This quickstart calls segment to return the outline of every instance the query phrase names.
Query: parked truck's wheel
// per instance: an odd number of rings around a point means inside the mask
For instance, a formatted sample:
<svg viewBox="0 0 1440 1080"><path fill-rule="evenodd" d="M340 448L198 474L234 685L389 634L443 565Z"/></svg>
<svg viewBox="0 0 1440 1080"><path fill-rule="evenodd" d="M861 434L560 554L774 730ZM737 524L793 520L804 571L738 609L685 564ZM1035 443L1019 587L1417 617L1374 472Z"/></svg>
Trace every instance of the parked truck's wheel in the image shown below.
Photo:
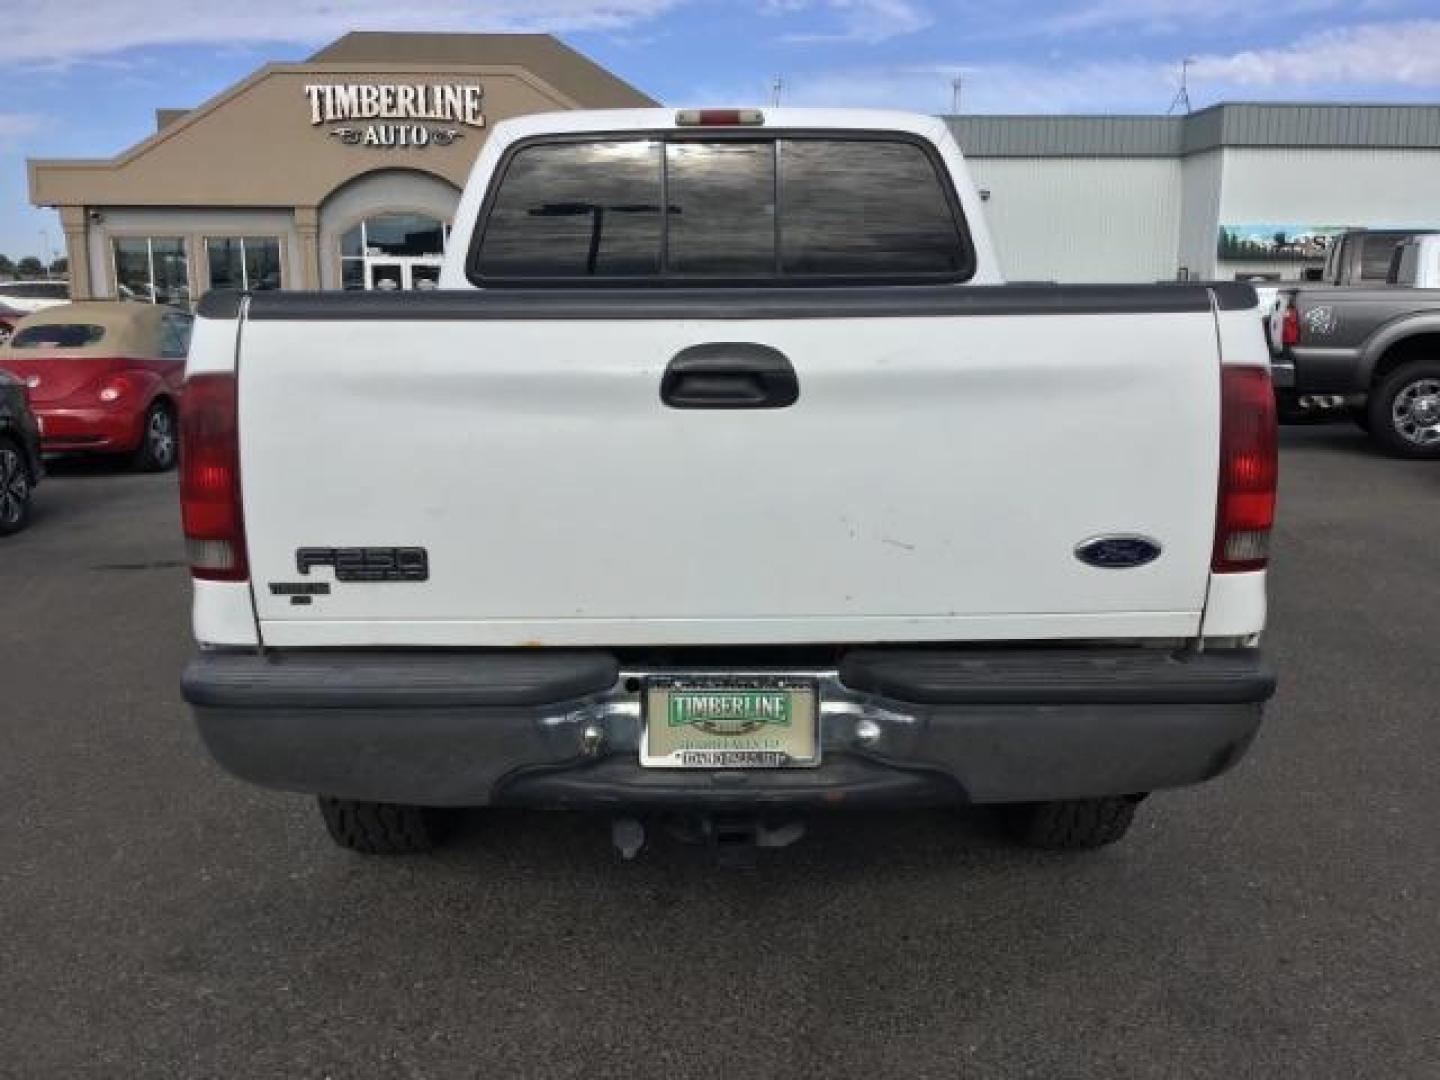
<svg viewBox="0 0 1440 1080"><path fill-rule="evenodd" d="M1005 813L1012 836L1025 846L1056 851L1093 849L1116 842L1126 834L1132 823L1136 807L1143 796L1114 797L1044 802L1005 807Z"/></svg>
<svg viewBox="0 0 1440 1080"><path fill-rule="evenodd" d="M1419 361L1403 365L1382 378L1369 395L1368 408L1371 437L1388 453L1407 458L1440 458L1440 359Z"/></svg>
<svg viewBox="0 0 1440 1080"><path fill-rule="evenodd" d="M8 438L0 437L0 535L7 535L19 532L29 521L33 488L27 465L18 445Z"/></svg>
<svg viewBox="0 0 1440 1080"><path fill-rule="evenodd" d="M320 810L329 834L339 846L365 854L379 855L420 853L430 851L446 837L453 822L454 812L435 808L331 798L322 796L318 799Z"/></svg>
<svg viewBox="0 0 1440 1080"><path fill-rule="evenodd" d="M178 456L178 425L174 409L167 402L155 402L144 416L141 441L134 454L133 462L135 470L143 472L160 472L167 471L175 466Z"/></svg>

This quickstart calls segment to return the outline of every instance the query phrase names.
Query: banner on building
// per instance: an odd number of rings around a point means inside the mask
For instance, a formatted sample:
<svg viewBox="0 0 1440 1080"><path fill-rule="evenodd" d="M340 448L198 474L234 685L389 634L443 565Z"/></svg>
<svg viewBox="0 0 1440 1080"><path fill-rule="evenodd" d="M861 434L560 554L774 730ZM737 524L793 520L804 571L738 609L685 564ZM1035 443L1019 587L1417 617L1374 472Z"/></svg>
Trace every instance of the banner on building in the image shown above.
<svg viewBox="0 0 1440 1080"><path fill-rule="evenodd" d="M1323 262L1327 255L1332 238L1346 231L1349 226L1333 225L1322 226L1272 222L1221 225L1218 231L1217 256L1220 260L1243 261L1300 261Z"/></svg>

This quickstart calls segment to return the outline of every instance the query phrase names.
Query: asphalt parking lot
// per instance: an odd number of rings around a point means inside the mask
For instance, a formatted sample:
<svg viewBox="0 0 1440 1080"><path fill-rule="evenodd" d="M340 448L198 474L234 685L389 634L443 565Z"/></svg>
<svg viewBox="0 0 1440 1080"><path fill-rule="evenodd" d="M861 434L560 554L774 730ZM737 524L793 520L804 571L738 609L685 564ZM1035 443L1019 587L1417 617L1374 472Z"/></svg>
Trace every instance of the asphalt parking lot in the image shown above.
<svg viewBox="0 0 1440 1080"><path fill-rule="evenodd" d="M1440 716L1440 464L1385 460L1347 426L1287 429L1269 647L1283 684L1256 749L1237 771L1204 788L1152 798L1129 841L1098 854L1050 858L1005 847L985 814L915 813L824 818L804 843L744 871L715 868L700 851L664 841L630 866L617 862L602 819L532 813L473 815L456 844L434 856L371 861L332 848L308 799L256 791L219 773L204 756L175 690L190 643L174 479L66 465L41 490L34 528L0 547L0 1074L29 1077L709 1076L1426 1077L1440 1076Z"/></svg>

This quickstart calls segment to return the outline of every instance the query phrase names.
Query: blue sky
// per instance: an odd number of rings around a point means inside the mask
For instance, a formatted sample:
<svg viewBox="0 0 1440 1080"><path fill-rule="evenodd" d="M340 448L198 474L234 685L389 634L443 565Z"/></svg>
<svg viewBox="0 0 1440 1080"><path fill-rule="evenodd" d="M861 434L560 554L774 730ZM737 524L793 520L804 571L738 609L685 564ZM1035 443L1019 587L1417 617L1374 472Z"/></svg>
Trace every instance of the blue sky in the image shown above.
<svg viewBox="0 0 1440 1080"><path fill-rule="evenodd" d="M269 60L297 60L346 30L550 31L667 104L765 102L774 76L782 76L788 104L868 105L948 112L955 74L963 78L962 109L977 112L1164 112L1174 93L1179 60L1192 56L1191 97L1196 107L1224 100L1311 100L1440 102L1440 3L1396 0L1048 0L1011 4L987 0L245 0L0 0L0 32L7 76L0 100L0 253L27 255L62 245L55 214L27 207L25 157L109 157L153 131L153 109L197 105Z"/></svg>

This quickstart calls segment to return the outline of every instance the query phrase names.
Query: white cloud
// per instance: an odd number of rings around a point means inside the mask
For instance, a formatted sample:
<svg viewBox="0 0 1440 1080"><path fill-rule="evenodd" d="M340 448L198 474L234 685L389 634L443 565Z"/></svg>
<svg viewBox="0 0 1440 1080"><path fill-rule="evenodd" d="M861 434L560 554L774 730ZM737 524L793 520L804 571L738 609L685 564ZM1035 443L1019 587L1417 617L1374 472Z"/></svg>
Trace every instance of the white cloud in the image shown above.
<svg viewBox="0 0 1440 1080"><path fill-rule="evenodd" d="M351 29L434 31L567 31L621 29L663 14L686 0L343 0L252 0L240 5L207 0L93 0L81 10L81 0L7 0L3 17L6 60L12 63L59 64L111 54L130 48L159 45L289 42L322 43Z"/></svg>
<svg viewBox="0 0 1440 1080"><path fill-rule="evenodd" d="M981 63L938 63L787 73L785 104L902 108L931 112L949 111L952 79L958 72L963 78L962 111L984 113L1163 111L1176 89L1176 64L1139 57L1114 61ZM1197 56L1190 78L1191 97L1197 106L1225 100L1286 97L1415 98L1430 90L1440 91L1440 20L1416 20L1398 23L1364 25L1306 36L1286 45L1267 49ZM759 98L759 86L744 93L711 95L718 99Z"/></svg>
<svg viewBox="0 0 1440 1080"><path fill-rule="evenodd" d="M809 11L822 11L831 14L836 29L784 35L783 41L811 43L847 41L873 43L913 33L931 26L934 20L928 11L912 0L762 0L761 11L772 15L788 15Z"/></svg>
<svg viewBox="0 0 1440 1080"><path fill-rule="evenodd" d="M1194 72L1197 78L1243 87L1338 85L1425 87L1440 87L1440 20L1413 20L1402 22L1361 25L1313 34L1285 47L1245 51L1227 56L1198 57Z"/></svg>
<svg viewBox="0 0 1440 1080"><path fill-rule="evenodd" d="M1174 91L1167 84L1169 69L1147 62L1040 67L1027 64L930 64L789 74L786 79L785 104L910 109L925 112L949 112L952 101L952 81L958 72L963 79L962 110L971 113L1018 113L1088 111L1135 107L1146 83L1155 88L1151 97L1163 99ZM1164 100L1156 100L1150 106L1153 111L1164 107Z"/></svg>
<svg viewBox="0 0 1440 1080"><path fill-rule="evenodd" d="M1251 0L1206 0L1202 4L1184 0L1091 0L1037 19L1020 21L1015 24L1017 32L1060 35L1114 30L1126 34L1164 35L1189 31L1198 26L1232 27L1238 23L1264 22L1273 26L1278 20L1342 9L1353 11L1365 2L1354 0L1268 0L1264 4Z"/></svg>

